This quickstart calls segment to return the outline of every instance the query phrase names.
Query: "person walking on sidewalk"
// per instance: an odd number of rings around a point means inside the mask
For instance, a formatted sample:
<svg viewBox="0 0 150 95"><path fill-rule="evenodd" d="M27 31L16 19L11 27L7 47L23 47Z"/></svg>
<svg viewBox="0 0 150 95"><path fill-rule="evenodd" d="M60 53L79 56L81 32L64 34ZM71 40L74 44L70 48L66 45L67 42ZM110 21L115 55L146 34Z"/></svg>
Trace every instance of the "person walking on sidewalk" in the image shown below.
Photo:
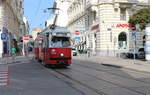
<svg viewBox="0 0 150 95"><path fill-rule="evenodd" d="M17 51L15 47L13 46L11 49L12 58L13 62L15 61L16 53Z"/></svg>
<svg viewBox="0 0 150 95"><path fill-rule="evenodd" d="M87 56L90 57L90 48L88 46L87 51Z"/></svg>

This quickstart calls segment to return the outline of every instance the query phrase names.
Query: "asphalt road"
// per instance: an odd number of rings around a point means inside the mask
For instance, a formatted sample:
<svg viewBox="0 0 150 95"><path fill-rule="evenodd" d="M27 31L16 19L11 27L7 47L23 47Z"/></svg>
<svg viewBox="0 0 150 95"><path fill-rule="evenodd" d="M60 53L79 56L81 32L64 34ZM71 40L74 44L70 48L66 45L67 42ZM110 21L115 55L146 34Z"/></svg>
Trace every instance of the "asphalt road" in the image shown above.
<svg viewBox="0 0 150 95"><path fill-rule="evenodd" d="M88 61L73 60L73 64L70 67L66 68L46 68L36 61L35 60L31 60L31 58L23 58L14 63L3 66L6 67L8 66L8 76L7 80L9 84L6 86L0 86L0 95L150 95L150 74L139 72L129 70L118 67L107 66L95 63L87 62Z"/></svg>
<svg viewBox="0 0 150 95"><path fill-rule="evenodd" d="M58 78L54 75L50 73L47 69L35 61L31 61L27 59L23 59L19 61L16 61L15 63L3 65L3 67L7 67L8 65L9 79L9 84L5 86L1 85L0 88L0 95L83 95L81 92L74 88L70 85L62 80Z"/></svg>

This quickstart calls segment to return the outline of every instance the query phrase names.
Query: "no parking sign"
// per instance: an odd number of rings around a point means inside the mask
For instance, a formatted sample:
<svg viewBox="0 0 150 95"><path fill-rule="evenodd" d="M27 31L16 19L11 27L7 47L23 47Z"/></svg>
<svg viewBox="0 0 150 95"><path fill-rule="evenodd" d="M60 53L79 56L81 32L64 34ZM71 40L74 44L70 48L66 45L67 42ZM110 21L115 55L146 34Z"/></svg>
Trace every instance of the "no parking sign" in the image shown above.
<svg viewBox="0 0 150 95"><path fill-rule="evenodd" d="M2 33L1 36L1 40L7 40L7 34L6 33Z"/></svg>

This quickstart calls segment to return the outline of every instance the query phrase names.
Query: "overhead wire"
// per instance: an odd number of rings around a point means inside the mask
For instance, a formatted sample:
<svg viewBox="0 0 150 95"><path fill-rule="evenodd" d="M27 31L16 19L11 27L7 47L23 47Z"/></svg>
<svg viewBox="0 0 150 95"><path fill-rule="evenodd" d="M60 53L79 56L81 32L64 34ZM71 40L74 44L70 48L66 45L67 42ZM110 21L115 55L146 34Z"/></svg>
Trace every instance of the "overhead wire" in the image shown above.
<svg viewBox="0 0 150 95"><path fill-rule="evenodd" d="M42 0L39 0L38 4L37 9L35 12L35 16L38 14L40 9Z"/></svg>

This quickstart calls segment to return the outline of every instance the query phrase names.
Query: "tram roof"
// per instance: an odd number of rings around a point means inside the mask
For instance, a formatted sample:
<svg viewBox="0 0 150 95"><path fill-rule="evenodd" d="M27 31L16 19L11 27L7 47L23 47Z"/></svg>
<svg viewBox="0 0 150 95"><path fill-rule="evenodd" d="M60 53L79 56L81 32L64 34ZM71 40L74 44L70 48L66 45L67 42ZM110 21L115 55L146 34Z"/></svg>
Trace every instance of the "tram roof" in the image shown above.
<svg viewBox="0 0 150 95"><path fill-rule="evenodd" d="M64 27L57 27L53 30L51 31L54 32L63 32L67 33L71 32Z"/></svg>
<svg viewBox="0 0 150 95"><path fill-rule="evenodd" d="M61 32L70 33L70 31L64 27L56 26L55 29L50 29L50 27L46 27L43 31L43 32L40 33L54 32L57 33L57 32Z"/></svg>

